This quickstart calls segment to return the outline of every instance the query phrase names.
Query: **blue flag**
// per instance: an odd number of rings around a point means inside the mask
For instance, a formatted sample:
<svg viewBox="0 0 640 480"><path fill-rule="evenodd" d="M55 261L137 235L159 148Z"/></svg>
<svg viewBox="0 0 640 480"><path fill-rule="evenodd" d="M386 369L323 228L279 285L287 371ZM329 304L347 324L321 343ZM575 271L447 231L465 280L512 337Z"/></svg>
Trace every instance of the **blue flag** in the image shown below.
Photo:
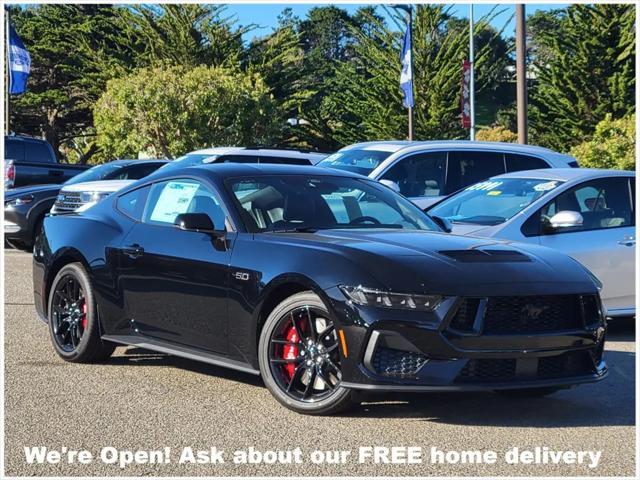
<svg viewBox="0 0 640 480"><path fill-rule="evenodd" d="M409 24L404 35L403 42L403 46L401 56L402 69L400 77L400 87L402 90L404 95L403 104L406 108L414 107L413 88L413 82L411 38L411 28Z"/></svg>
<svg viewBox="0 0 640 480"><path fill-rule="evenodd" d="M25 92L31 64L30 56L22 41L13 27L9 24L9 56L8 63L10 75L10 94L21 94Z"/></svg>

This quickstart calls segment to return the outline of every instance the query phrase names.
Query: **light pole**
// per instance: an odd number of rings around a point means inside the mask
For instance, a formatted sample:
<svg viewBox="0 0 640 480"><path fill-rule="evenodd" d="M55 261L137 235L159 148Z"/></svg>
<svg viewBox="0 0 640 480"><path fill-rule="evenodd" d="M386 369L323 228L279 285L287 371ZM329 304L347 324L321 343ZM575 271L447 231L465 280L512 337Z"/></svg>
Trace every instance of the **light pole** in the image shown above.
<svg viewBox="0 0 640 480"><path fill-rule="evenodd" d="M526 37L525 8L524 4L516 4L516 66L517 88L517 120L518 142L524 144L528 144L528 126L527 113L528 107L527 102L526 55Z"/></svg>
<svg viewBox="0 0 640 480"><path fill-rule="evenodd" d="M413 56L412 33L412 9L411 5L401 4L391 4L392 8L401 10L405 12L410 42L409 46L411 79L411 89L413 90ZM413 142L414 134L414 122L413 105L407 107L408 109L408 140ZM413 97L413 92L411 96Z"/></svg>

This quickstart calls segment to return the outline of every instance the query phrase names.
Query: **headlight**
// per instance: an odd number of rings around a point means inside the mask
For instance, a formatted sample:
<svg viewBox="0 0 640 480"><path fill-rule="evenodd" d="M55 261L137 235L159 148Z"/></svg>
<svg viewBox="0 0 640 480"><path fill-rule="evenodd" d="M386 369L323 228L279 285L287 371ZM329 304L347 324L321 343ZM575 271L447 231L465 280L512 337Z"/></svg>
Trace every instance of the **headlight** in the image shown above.
<svg viewBox="0 0 640 480"><path fill-rule="evenodd" d="M351 300L355 303L361 305L373 306L385 308L424 311L432 311L438 306L442 299L441 295L428 295L397 293L366 288L361 286L356 287L340 286L341 291Z"/></svg>
<svg viewBox="0 0 640 480"><path fill-rule="evenodd" d="M80 198L82 203L96 203L110 195L111 192L81 192Z"/></svg>
<svg viewBox="0 0 640 480"><path fill-rule="evenodd" d="M11 207L11 208L19 206L26 204L31 203L34 199L33 195L24 195L26 196L19 197L9 200L5 202L5 207Z"/></svg>

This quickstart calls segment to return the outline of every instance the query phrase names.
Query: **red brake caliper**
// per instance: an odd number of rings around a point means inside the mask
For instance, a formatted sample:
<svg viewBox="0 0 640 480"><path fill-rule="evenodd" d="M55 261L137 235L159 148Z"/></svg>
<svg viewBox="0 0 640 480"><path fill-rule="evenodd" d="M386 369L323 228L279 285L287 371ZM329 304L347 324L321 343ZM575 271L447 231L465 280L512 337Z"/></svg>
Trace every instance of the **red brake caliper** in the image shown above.
<svg viewBox="0 0 640 480"><path fill-rule="evenodd" d="M81 320L81 324L84 332L85 329L86 331L87 323L87 306L86 301L83 305L83 315Z"/></svg>
<svg viewBox="0 0 640 480"><path fill-rule="evenodd" d="M298 357L299 351L297 345L285 344L283 350L282 355L284 359L294 359ZM287 331L286 338L287 342L296 343L299 341L295 328L292 325ZM293 377L295 370L295 364L291 363L286 363L284 367L290 379Z"/></svg>

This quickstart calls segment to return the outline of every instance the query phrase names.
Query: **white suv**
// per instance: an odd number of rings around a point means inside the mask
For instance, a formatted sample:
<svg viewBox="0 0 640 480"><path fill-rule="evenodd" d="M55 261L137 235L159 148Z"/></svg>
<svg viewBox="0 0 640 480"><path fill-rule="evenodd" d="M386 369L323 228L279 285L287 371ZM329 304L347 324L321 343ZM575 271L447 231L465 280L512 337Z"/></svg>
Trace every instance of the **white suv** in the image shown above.
<svg viewBox="0 0 640 480"><path fill-rule="evenodd" d="M267 163L301 165L314 165L329 155L328 153L321 153L301 150L275 149L240 147L216 147L191 152L169 163L162 168L166 169L199 165L199 164L218 163Z"/></svg>
<svg viewBox="0 0 640 480"><path fill-rule="evenodd" d="M318 165L356 172L382 182L410 199L423 209L431 205L444 196L470 185L496 175L516 171L546 168L556 168L579 167L575 158L544 148L535 146L494 142L442 141L414 142L400 141L358 143L348 146L322 160Z"/></svg>

